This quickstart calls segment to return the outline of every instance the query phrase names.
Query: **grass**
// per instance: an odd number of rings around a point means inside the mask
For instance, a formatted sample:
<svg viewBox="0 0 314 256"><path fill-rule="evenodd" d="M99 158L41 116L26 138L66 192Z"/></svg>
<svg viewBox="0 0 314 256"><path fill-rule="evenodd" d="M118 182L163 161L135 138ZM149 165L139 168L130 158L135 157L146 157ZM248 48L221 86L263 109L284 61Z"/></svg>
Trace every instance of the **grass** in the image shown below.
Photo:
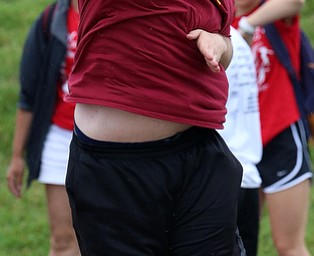
<svg viewBox="0 0 314 256"><path fill-rule="evenodd" d="M35 5L34 0L0 0L0 67L0 111L1 115L0 124L0 256L10 255L13 256L40 256L48 254L49 238L49 230L47 221L46 202L43 187L36 183L30 190L25 193L22 199L17 200L8 192L6 182L6 169L9 163L15 116L15 109L17 100L18 84L18 73L19 61L25 37L31 23L39 13L50 1L46 0L37 0Z"/></svg>
<svg viewBox="0 0 314 256"><path fill-rule="evenodd" d="M47 220L47 216L45 195L43 186L35 182L29 190L25 191L24 195L21 199L17 200L8 192L6 182L6 169L9 163L13 131L18 88L18 66L24 40L30 25L37 15L50 1L46 0L0 0L0 65L0 111L1 115L0 122L0 256L38 256L47 255L49 243L49 230ZM265 209L261 223L261 227L259 253L260 256L275 256L276 254L273 248L269 230L270 229L267 216L267 212ZM307 1L306 5L303 11L302 26L314 43L314 31L311 26L314 24L314 1ZM313 255L314 255L314 191L312 188L310 214L307 232L306 241ZM311 158L314 159L313 153Z"/></svg>

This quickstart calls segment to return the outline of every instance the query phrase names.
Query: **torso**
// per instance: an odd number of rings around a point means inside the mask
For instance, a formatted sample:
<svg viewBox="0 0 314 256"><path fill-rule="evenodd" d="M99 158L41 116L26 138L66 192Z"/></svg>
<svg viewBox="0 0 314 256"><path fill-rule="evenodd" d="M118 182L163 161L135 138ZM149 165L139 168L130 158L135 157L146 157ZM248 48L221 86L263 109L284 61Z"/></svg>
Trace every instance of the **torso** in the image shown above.
<svg viewBox="0 0 314 256"><path fill-rule="evenodd" d="M93 139L105 141L126 142L140 142L157 140L169 137L179 132L186 130L192 126L189 125L176 123L144 116L112 108L97 105L77 104L75 111L75 121L80 130L89 137Z"/></svg>
<svg viewBox="0 0 314 256"><path fill-rule="evenodd" d="M170 125L174 123L187 124L181 126L199 126L211 129L222 129L226 111L225 107L228 91L228 84L224 70L215 73L210 71L195 42L187 39L186 34L193 29L202 28L211 32L218 32L224 35L229 35L230 22L232 18L233 0L225 0L219 9L213 1L204 0L191 2L187 0L181 1L152 0L146 1L99 0L93 1L79 0L80 18L79 33L75 64L69 81L70 93L66 96L67 101L83 104L99 105L103 106L102 110L112 108L142 115L148 118L140 118L143 123L152 121L153 129L157 122L159 126ZM165 120L156 122L156 119Z"/></svg>

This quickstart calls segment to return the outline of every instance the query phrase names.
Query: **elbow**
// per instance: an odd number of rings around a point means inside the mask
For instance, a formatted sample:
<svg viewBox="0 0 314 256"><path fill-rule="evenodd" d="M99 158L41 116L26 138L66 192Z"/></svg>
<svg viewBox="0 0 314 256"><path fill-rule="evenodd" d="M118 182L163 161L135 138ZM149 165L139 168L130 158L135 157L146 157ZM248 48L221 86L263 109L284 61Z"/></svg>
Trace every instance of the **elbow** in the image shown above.
<svg viewBox="0 0 314 256"><path fill-rule="evenodd" d="M300 11L304 4L305 4L305 0L291 0L292 4L294 7L296 11Z"/></svg>
<svg viewBox="0 0 314 256"><path fill-rule="evenodd" d="M286 18L293 17L299 13L300 13L303 6L305 2L305 0L283 0L285 3L287 7L286 11L287 11L285 15Z"/></svg>

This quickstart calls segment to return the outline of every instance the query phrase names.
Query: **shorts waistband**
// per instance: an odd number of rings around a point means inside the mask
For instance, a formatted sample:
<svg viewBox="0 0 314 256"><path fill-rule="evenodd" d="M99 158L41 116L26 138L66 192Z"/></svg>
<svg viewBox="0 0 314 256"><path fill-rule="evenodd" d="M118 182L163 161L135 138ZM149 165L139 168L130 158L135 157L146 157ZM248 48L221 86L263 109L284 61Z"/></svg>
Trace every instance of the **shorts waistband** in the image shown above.
<svg viewBox="0 0 314 256"><path fill-rule="evenodd" d="M127 143L121 142L100 141L91 138L86 135L80 130L76 124L74 126L74 132L73 139L83 148L88 150L106 153L115 154L121 154L125 153L128 154L144 153L148 154L152 153L154 154L160 151L164 153L178 150L183 150L182 149L210 137L215 133L215 131L207 128L197 127L193 127L185 131L176 134L167 138L155 141Z"/></svg>

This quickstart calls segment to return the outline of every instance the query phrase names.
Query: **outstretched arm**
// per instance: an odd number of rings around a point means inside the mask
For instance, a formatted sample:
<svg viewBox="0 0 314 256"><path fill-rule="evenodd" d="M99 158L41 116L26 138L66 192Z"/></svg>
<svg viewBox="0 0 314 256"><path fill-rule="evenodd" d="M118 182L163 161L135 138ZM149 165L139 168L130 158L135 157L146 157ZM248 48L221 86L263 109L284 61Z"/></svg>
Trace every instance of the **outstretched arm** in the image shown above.
<svg viewBox="0 0 314 256"><path fill-rule="evenodd" d="M270 0L268 1L267 1L260 7L250 15L247 18L247 22L253 26L255 27L258 26L262 26L266 24L271 23L277 20L291 18L299 13L305 1L303 0Z"/></svg>
<svg viewBox="0 0 314 256"><path fill-rule="evenodd" d="M285 19L287 24L291 23L294 16L300 12L305 0L268 0L248 16L244 16L240 19L239 24L239 30L242 35L249 44L251 43L255 27L259 26L263 26L267 24L271 23L275 21ZM238 6L236 9L236 16L240 16L245 15L251 7Z"/></svg>

